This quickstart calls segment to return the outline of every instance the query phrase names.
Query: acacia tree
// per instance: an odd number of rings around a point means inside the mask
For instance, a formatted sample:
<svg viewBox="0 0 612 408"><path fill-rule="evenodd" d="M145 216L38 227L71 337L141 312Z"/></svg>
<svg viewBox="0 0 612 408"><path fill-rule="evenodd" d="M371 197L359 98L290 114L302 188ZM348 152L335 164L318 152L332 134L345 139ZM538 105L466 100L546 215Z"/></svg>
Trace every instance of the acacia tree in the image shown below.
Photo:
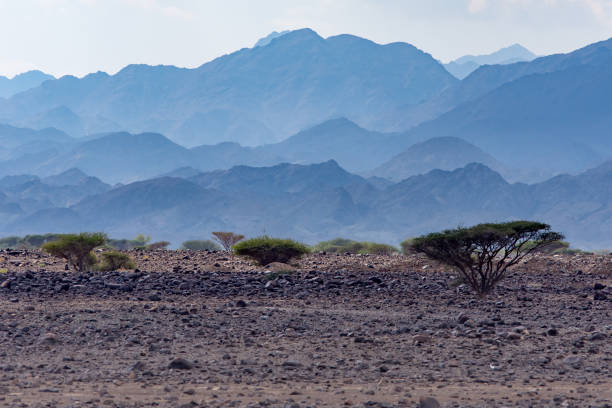
<svg viewBox="0 0 612 408"><path fill-rule="evenodd" d="M97 260L93 252L94 248L104 245L107 240L107 236L103 233L81 233L79 234L63 234L59 235L57 240L43 244L42 249L52 255L66 259L70 265L78 271L85 271L95 265Z"/></svg>
<svg viewBox="0 0 612 408"><path fill-rule="evenodd" d="M543 223L528 221L512 221L514 222L481 224L467 228L459 228L422 236L414 239L410 244L411 248L432 258L455 268L466 282L481 296L485 296L504 278L509 267L518 263L528 254L541 248L563 239L563 234L552 232L549 225Z"/></svg>
<svg viewBox="0 0 612 408"><path fill-rule="evenodd" d="M213 238L222 245L225 251L231 251L233 246L244 239L244 235L239 234L235 234L232 232L221 232L212 232Z"/></svg>

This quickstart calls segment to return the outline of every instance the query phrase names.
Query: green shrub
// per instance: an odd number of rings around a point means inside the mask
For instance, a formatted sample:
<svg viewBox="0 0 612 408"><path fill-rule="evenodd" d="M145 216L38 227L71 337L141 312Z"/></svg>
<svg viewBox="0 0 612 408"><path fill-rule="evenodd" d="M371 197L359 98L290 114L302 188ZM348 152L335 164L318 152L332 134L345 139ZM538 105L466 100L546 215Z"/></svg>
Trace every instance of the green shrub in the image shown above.
<svg viewBox="0 0 612 408"><path fill-rule="evenodd" d="M273 238L266 236L262 236L237 243L233 249L236 254L248 257L256 261L261 265L267 265L274 262L286 263L293 258L299 257L310 252L310 249L304 244L288 239L283 239Z"/></svg>
<svg viewBox="0 0 612 408"><path fill-rule="evenodd" d="M542 223L529 221L516 221L498 224L481 224L467 228L462 227L452 230L448 230L415 238L411 245L415 251L424 253L431 258L449 265L457 270L461 276L479 295L483 296L490 292L505 276L507 268L518 263L528 254L552 243L563 239L563 235L550 231L550 226Z"/></svg>
<svg viewBox="0 0 612 408"><path fill-rule="evenodd" d="M110 252L105 252L101 254L102 261L99 263L97 268L102 271L115 271L121 269L135 269L136 265L130 256L120 252L112 251Z"/></svg>
<svg viewBox="0 0 612 408"><path fill-rule="evenodd" d="M371 242L360 242L343 238L338 238L328 241L324 241L319 243L313 247L313 251L317 252L340 253L368 254L385 255L391 255L398 252L398 249L390 245Z"/></svg>
<svg viewBox="0 0 612 408"><path fill-rule="evenodd" d="M224 250L231 251L233 246L244 239L244 235L239 234L235 234L232 232L223 232L220 231L216 232L211 232L215 240L220 243Z"/></svg>
<svg viewBox="0 0 612 408"><path fill-rule="evenodd" d="M66 259L70 265L78 271L85 271L91 268L96 262L96 258L92 251L95 248L104 245L107 239L106 235L102 233L82 233L78 234L60 234L58 240L45 243L42 247L45 251L54 256Z"/></svg>
<svg viewBox="0 0 612 408"><path fill-rule="evenodd" d="M190 240L182 243L181 249L192 250L221 250L220 246L214 242L210 240Z"/></svg>

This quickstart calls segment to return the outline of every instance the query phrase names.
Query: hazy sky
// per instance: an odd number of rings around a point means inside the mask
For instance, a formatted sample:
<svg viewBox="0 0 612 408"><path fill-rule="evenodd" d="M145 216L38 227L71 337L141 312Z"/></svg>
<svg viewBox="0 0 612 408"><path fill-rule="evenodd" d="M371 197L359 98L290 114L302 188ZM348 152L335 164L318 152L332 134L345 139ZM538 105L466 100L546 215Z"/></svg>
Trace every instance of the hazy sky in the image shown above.
<svg viewBox="0 0 612 408"><path fill-rule="evenodd" d="M129 63L166 64L188 67L195 67L220 55L253 45L256 40L274 30L311 27L324 37L342 33L355 34L382 43L402 41L411 43L445 62L465 54L485 53L518 42L540 55L571 50L593 42L612 37L612 0L173 0L0 0L0 75L11 75L31 69L40 69L56 75L73 74L80 76L100 70L113 73Z"/></svg>

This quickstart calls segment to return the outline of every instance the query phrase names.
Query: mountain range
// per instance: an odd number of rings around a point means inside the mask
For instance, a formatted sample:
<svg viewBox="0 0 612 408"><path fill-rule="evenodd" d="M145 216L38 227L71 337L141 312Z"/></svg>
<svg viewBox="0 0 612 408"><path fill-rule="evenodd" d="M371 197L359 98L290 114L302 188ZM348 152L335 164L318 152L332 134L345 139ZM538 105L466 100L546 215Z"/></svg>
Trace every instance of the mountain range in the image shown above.
<svg viewBox="0 0 612 408"><path fill-rule="evenodd" d="M266 233L313 241L338 236L395 243L406 237L456 225L530 217L551 223L575 244L593 248L611 245L605 229L611 227L610 196L612 177L612 98L612 38L574 51L513 63L507 58L532 58L516 46L486 57L467 57L456 62L483 64L460 81L428 54L402 42L382 45L348 34L324 39L310 29L274 33L251 47L218 58L195 69L160 66L130 65L113 76L102 73L49 80L0 101L0 157L0 234L101 229L116 236L149 233L160 239L178 240L201 237L204 231L228 229L251 235Z"/></svg>
<svg viewBox="0 0 612 408"><path fill-rule="evenodd" d="M278 236L288 236L310 242L341 236L382 241L397 244L400 240L423 233L458 225L470 225L479 222L529 218L547 222L565 234L572 243L587 248L612 247L610 232L612 221L612 160L576 176L562 175L537 184L509 183L498 173L484 165L475 163L451 171L435 170L381 187L359 176L347 172L333 161L309 165L283 164L270 167L238 166L228 170L200 173L182 178L163 177L111 187L74 169L57 177L41 179L31 176L25 176L0 179L0 210L3 214L0 230L5 235L49 231L103 230L115 236L132 236L144 232L160 239L168 239L177 243L189 238L201 238L213 230L232 230L251 236L266 233Z"/></svg>
<svg viewBox="0 0 612 408"><path fill-rule="evenodd" d="M381 115L393 108L407 107L418 104L457 82L432 56L406 43L379 44L352 35L340 35L324 39L309 28L290 32L272 39L267 45L244 49L218 58L195 69L183 69L171 66L129 65L113 76L100 72L80 78L67 76L21 93L0 104L0 121L16 126L39 128L53 126L73 136L111 131L158 132L187 147L231 141L251 146L279 141L306 128L335 117L346 117L365 127L376 127Z"/></svg>

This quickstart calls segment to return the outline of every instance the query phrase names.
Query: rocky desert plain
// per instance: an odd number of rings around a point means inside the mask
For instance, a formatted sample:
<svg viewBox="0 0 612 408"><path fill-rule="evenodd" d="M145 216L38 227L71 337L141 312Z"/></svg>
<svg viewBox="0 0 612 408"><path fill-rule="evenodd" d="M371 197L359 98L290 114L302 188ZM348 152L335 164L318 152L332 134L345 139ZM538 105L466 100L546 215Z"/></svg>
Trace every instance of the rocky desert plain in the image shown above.
<svg viewBox="0 0 612 408"><path fill-rule="evenodd" d="M273 264L262 268L226 252L190 251L130 251L139 269L130 271L80 273L68 270L65 262L37 251L5 250L0 252L0 407L429 407L612 407L612 255L533 255L515 267L490 297L480 298L458 282L452 270L421 256L395 256L311 254L290 265Z"/></svg>

